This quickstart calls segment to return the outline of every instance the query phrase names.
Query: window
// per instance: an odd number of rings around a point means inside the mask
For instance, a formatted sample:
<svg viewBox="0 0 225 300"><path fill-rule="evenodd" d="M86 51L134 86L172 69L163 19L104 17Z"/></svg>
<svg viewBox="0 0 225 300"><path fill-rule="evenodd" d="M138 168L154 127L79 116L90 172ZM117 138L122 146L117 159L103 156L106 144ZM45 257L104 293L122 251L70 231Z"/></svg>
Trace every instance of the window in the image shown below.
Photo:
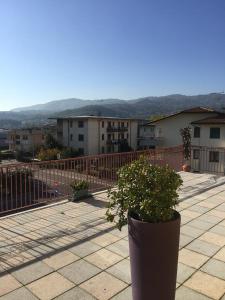
<svg viewBox="0 0 225 300"><path fill-rule="evenodd" d="M121 122L121 127L124 127L124 122Z"/></svg>
<svg viewBox="0 0 225 300"><path fill-rule="evenodd" d="M104 128L104 121L102 121L102 128Z"/></svg>
<svg viewBox="0 0 225 300"><path fill-rule="evenodd" d="M16 139L20 139L20 135L16 135Z"/></svg>
<svg viewBox="0 0 225 300"><path fill-rule="evenodd" d="M193 152L193 159L199 159L200 157L200 150L198 149L194 149Z"/></svg>
<svg viewBox="0 0 225 300"><path fill-rule="evenodd" d="M111 125L111 122L108 122L108 126L110 129Z"/></svg>
<svg viewBox="0 0 225 300"><path fill-rule="evenodd" d="M103 145L102 149L102 153L105 153L105 149Z"/></svg>
<svg viewBox="0 0 225 300"><path fill-rule="evenodd" d="M84 148L78 148L79 155L84 155Z"/></svg>
<svg viewBox="0 0 225 300"><path fill-rule="evenodd" d="M70 128L74 127L73 126L73 122L74 121L70 120Z"/></svg>
<svg viewBox="0 0 225 300"><path fill-rule="evenodd" d="M84 141L84 135L83 134L79 134L78 137L79 142L80 141Z"/></svg>
<svg viewBox="0 0 225 300"><path fill-rule="evenodd" d="M74 140L73 139L73 134L70 134L70 141Z"/></svg>
<svg viewBox="0 0 225 300"><path fill-rule="evenodd" d="M129 134L127 132L127 140L129 138Z"/></svg>
<svg viewBox="0 0 225 300"><path fill-rule="evenodd" d="M28 136L27 135L23 135L23 140L28 140Z"/></svg>
<svg viewBox="0 0 225 300"><path fill-rule="evenodd" d="M104 134L102 134L102 142L104 139Z"/></svg>
<svg viewBox="0 0 225 300"><path fill-rule="evenodd" d="M78 126L79 128L83 128L84 126L84 122L82 121L78 121Z"/></svg>
<svg viewBox="0 0 225 300"><path fill-rule="evenodd" d="M16 145L20 145L20 141L16 141Z"/></svg>
<svg viewBox="0 0 225 300"><path fill-rule="evenodd" d="M108 134L108 140L111 140L111 134Z"/></svg>
<svg viewBox="0 0 225 300"><path fill-rule="evenodd" d="M213 139L220 139L220 128L212 127L214 128L210 128L210 138Z"/></svg>
<svg viewBox="0 0 225 300"><path fill-rule="evenodd" d="M209 154L209 162L214 162L218 163L219 161L219 152L217 151L210 151Z"/></svg>
<svg viewBox="0 0 225 300"><path fill-rule="evenodd" d="M200 138L200 127L194 127L194 138Z"/></svg>

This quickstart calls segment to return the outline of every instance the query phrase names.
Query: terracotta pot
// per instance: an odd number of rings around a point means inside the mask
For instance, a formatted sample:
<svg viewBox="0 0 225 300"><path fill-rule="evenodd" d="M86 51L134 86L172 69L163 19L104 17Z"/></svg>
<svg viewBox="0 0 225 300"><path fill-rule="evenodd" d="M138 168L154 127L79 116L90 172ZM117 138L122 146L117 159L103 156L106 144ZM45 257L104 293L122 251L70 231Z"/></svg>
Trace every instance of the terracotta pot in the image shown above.
<svg viewBox="0 0 225 300"><path fill-rule="evenodd" d="M190 172L191 168L191 166L186 164L185 163L182 167L182 170L186 172Z"/></svg>
<svg viewBox="0 0 225 300"><path fill-rule="evenodd" d="M175 218L169 222L157 223L150 223L137 220L129 216L128 219L128 230L130 254L131 272L132 288L133 300L175 300L176 282L179 245L180 227L180 214L175 211Z"/></svg>

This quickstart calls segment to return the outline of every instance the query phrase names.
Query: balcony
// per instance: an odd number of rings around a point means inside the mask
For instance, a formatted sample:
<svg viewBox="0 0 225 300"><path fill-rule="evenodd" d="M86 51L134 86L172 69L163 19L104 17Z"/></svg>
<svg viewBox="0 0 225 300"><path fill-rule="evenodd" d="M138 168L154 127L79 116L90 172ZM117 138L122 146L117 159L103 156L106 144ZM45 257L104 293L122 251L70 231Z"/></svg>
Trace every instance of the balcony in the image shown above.
<svg viewBox="0 0 225 300"><path fill-rule="evenodd" d="M0 219L0 244L0 298L5 299L58 299L91 299L132 300L131 287L129 253L127 237L127 227L123 228L121 232L114 228L113 224L106 222L105 217L106 206L108 201L106 192L95 194L90 198L75 203L66 200L34 210L27 210L21 214L13 215ZM178 207L182 218L176 299L223 299L225 291L224 282L224 248L225 242L224 233L225 223L224 218L225 202L224 198L225 190L225 184L215 182L215 175L185 173L181 172L184 182L183 187L180 191L180 203ZM54 171L48 168L48 172Z"/></svg>
<svg viewBox="0 0 225 300"><path fill-rule="evenodd" d="M106 141L107 146L108 145L120 145L126 143L127 143L127 139L111 139L113 140L109 139Z"/></svg>
<svg viewBox="0 0 225 300"><path fill-rule="evenodd" d="M127 132L128 131L128 127L121 126L123 127L108 126L107 128L107 132Z"/></svg>

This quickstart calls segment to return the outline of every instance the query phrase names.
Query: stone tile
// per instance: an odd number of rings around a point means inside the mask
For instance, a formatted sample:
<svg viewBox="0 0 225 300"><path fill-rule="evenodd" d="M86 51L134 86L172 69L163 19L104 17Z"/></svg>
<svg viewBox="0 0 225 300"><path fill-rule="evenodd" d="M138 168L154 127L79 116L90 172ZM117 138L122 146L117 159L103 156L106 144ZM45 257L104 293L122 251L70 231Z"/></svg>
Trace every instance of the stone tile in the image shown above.
<svg viewBox="0 0 225 300"><path fill-rule="evenodd" d="M195 238L199 237L199 236L205 232L204 230L200 229L190 226L187 224L181 227L181 234L184 234L192 237Z"/></svg>
<svg viewBox="0 0 225 300"><path fill-rule="evenodd" d="M27 288L35 295L42 300L48 300L53 298L61 294L70 289L74 286L74 284L59 274L55 272L53 273L48 275L27 285Z"/></svg>
<svg viewBox="0 0 225 300"><path fill-rule="evenodd" d="M212 226L213 228L213 224L208 222L202 221L198 219L195 219L188 223L189 226L196 227L194 228L205 230L209 230Z"/></svg>
<svg viewBox="0 0 225 300"><path fill-rule="evenodd" d="M205 265L201 267L201 270L213 276L223 279L225 282L225 263L219 260L214 259L210 259Z"/></svg>
<svg viewBox="0 0 225 300"><path fill-rule="evenodd" d="M187 249L185 248L183 248L179 253L179 262L183 263L184 264L197 269L201 267L201 266L210 258L206 256L195 252Z"/></svg>
<svg viewBox="0 0 225 300"><path fill-rule="evenodd" d="M185 281L197 270L193 268L188 266L181 263L178 263L177 280L177 282L182 284Z"/></svg>
<svg viewBox="0 0 225 300"><path fill-rule="evenodd" d="M199 217L197 220L204 221L209 222L207 223L212 223L213 225L218 224L221 220L221 218L211 215L208 213L206 214L205 214Z"/></svg>
<svg viewBox="0 0 225 300"><path fill-rule="evenodd" d="M177 290L176 292L176 296L175 300L211 300L213 299L209 298L208 297L198 293L198 292L193 291L193 290L188 288L184 286L180 286Z"/></svg>
<svg viewBox="0 0 225 300"><path fill-rule="evenodd" d="M218 253L215 254L214 258L222 261L225 262L225 248L224 246L221 250L220 248L220 252L219 250Z"/></svg>
<svg viewBox="0 0 225 300"><path fill-rule="evenodd" d="M123 282L109 274L105 272L103 272L83 283L80 287L84 289L95 297L99 300L105 300L109 299L127 287L127 285Z"/></svg>
<svg viewBox="0 0 225 300"><path fill-rule="evenodd" d="M214 255L220 248L220 247L214 244L206 242L202 240L198 239L197 239L193 241L193 242L186 246L187 249L195 251L202 254L206 255L210 257Z"/></svg>
<svg viewBox="0 0 225 300"><path fill-rule="evenodd" d="M210 232L217 233L215 234L223 235L225 238L225 230L224 226L218 225L217 225L213 227L208 231Z"/></svg>
<svg viewBox="0 0 225 300"><path fill-rule="evenodd" d="M50 266L51 267L56 270L65 266L73 262L78 260L79 258L78 256L68 251L64 251L53 255L47 258L43 259L43 262Z"/></svg>
<svg viewBox="0 0 225 300"><path fill-rule="evenodd" d="M218 205L207 200L201 202L197 205L209 208L213 208L217 206Z"/></svg>
<svg viewBox="0 0 225 300"><path fill-rule="evenodd" d="M131 282L130 265L130 261L126 259L125 259L121 261L107 269L106 271L112 275L125 282L128 284L132 283Z"/></svg>
<svg viewBox="0 0 225 300"><path fill-rule="evenodd" d="M69 248L68 250L73 253L77 255L82 258L88 255L101 249L101 247L97 245L96 244L89 241L85 241L87 242L83 242L79 243L73 247Z"/></svg>
<svg viewBox="0 0 225 300"><path fill-rule="evenodd" d="M102 269L105 269L113 265L119 261L122 260L122 257L104 248L84 258L86 260L93 264Z"/></svg>
<svg viewBox="0 0 225 300"><path fill-rule="evenodd" d="M119 240L120 238L116 236L109 233L106 233L104 234L92 239L91 241L102 247L105 247Z"/></svg>
<svg viewBox="0 0 225 300"><path fill-rule="evenodd" d="M201 236L198 238L200 239L207 242L217 245L222 247L223 246L225 245L225 236L219 235L211 232L207 232L205 233Z"/></svg>
<svg viewBox="0 0 225 300"><path fill-rule="evenodd" d="M1 276L0 277L0 296L4 295L20 287L21 285L21 283L16 280L12 275L8 274Z"/></svg>
<svg viewBox="0 0 225 300"><path fill-rule="evenodd" d="M193 242L191 241L195 238L182 234L180 234L179 249L180 247L180 249L184 247L191 242Z"/></svg>
<svg viewBox="0 0 225 300"><path fill-rule="evenodd" d="M78 287L76 287L72 289L59 296L53 299L58 300L93 300L97 299L95 298L80 288Z"/></svg>
<svg viewBox="0 0 225 300"><path fill-rule="evenodd" d="M186 209L182 211L181 214L182 216L186 216L192 219L193 219L198 217L202 214L188 209Z"/></svg>
<svg viewBox="0 0 225 300"><path fill-rule="evenodd" d="M101 269L100 269L93 265L89 263L84 260L80 260L78 261L73 263L57 271L59 272L59 273L68 279L76 284L79 284L87 280L97 274L101 272Z"/></svg>
<svg viewBox="0 0 225 300"><path fill-rule="evenodd" d="M113 252L114 252L119 255L124 257L128 257L129 255L129 248L128 241L122 240L120 240L106 247L106 249L107 249Z"/></svg>
<svg viewBox="0 0 225 300"><path fill-rule="evenodd" d="M194 290L214 299L218 300L222 297L225 292L225 281L222 280L207 274L200 271L198 271L188 280L184 283L184 285Z"/></svg>
<svg viewBox="0 0 225 300"><path fill-rule="evenodd" d="M211 209L201 206L200 207L197 203L196 205L194 205L190 207L189 206L189 210L195 211L200 213L204 213L210 210Z"/></svg>
<svg viewBox="0 0 225 300"><path fill-rule="evenodd" d="M128 287L124 290L112 298L111 300L132 300L132 290L130 286Z"/></svg>
<svg viewBox="0 0 225 300"><path fill-rule="evenodd" d="M41 262L34 262L36 263L31 263L30 265L23 267L13 272L12 271L12 275L18 279L21 283L26 284L38 279L52 272L54 270L47 265Z"/></svg>
<svg viewBox="0 0 225 300"><path fill-rule="evenodd" d="M24 300L38 300L38 298L33 295L29 290L24 287L22 287L20 288L15 290L6 295L1 297L1 300L15 300L19 299Z"/></svg>
<svg viewBox="0 0 225 300"><path fill-rule="evenodd" d="M208 214L219 218L221 219L225 219L225 211L221 211L216 209L209 211Z"/></svg>

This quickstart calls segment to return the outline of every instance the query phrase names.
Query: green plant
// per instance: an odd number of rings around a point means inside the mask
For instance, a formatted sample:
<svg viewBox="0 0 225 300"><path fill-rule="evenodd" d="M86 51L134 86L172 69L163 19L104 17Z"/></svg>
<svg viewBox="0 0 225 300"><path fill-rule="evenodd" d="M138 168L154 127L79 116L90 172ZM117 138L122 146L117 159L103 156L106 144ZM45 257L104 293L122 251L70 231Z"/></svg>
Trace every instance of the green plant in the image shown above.
<svg viewBox="0 0 225 300"><path fill-rule="evenodd" d="M182 137L183 142L183 146L184 158L187 160L189 160L191 156L191 129L190 127L187 127L180 129L180 133Z"/></svg>
<svg viewBox="0 0 225 300"><path fill-rule="evenodd" d="M74 193L76 191L87 190L89 186L88 182L84 180L80 181L76 181L76 180L70 184L71 187Z"/></svg>
<svg viewBox="0 0 225 300"><path fill-rule="evenodd" d="M179 174L167 166L162 167L153 165L150 164L147 158L142 156L139 159L128 165L123 166L118 173L118 181L116 187L109 190L108 195L110 200L106 214L108 221L115 222L120 231L123 225L127 224L127 214L139 220L146 222L164 222L173 219L174 215L174 209L178 201L178 195L177 190L182 184L182 180Z"/></svg>
<svg viewBox="0 0 225 300"><path fill-rule="evenodd" d="M46 149L42 148L39 152L37 156L38 159L42 161L55 160L57 159L57 154L61 152L57 149Z"/></svg>

